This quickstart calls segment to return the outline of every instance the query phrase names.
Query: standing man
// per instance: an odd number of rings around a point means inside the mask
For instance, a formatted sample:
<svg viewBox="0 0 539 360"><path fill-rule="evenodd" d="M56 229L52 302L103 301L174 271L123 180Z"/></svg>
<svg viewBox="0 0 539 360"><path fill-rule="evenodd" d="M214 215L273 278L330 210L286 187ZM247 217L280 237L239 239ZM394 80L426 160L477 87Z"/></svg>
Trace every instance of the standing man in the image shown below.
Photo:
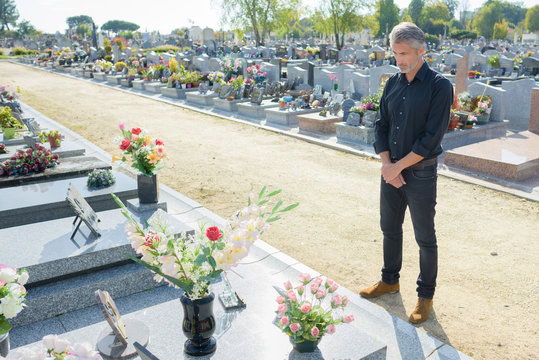
<svg viewBox="0 0 539 360"><path fill-rule="evenodd" d="M416 241L419 246L420 273L417 280L418 303L408 319L413 323L421 323L428 319L432 307L437 275L437 245L434 222L436 200L437 158L442 152L441 140L448 127L451 105L453 101L453 87L447 79L430 68L423 58L426 40L425 33L413 23L405 22L395 26L390 35L390 43L400 72L390 77L386 83L380 103L380 119L376 122L374 147L382 161L381 173L380 222L383 235L383 262L381 281L359 292L364 298L372 298L387 293L399 292L399 274L402 263L403 222L406 208L409 208Z"/></svg>

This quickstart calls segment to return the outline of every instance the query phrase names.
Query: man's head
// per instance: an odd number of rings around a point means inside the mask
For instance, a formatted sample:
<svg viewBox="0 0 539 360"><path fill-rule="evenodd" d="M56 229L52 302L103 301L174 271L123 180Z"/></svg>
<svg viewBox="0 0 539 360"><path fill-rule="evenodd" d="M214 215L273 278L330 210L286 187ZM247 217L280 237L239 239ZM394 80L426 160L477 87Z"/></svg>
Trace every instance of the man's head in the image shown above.
<svg viewBox="0 0 539 360"><path fill-rule="evenodd" d="M414 24L409 22L403 22L394 27L390 35L390 42L398 66L402 73L407 73L417 69L422 65L422 57L425 50L425 46L426 40L424 32Z"/></svg>

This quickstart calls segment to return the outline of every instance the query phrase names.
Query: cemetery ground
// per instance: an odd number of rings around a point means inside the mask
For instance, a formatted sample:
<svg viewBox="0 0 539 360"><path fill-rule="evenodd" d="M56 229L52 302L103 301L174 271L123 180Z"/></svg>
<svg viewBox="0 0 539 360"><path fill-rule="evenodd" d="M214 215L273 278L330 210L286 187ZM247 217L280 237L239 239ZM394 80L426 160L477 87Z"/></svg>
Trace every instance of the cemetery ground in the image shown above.
<svg viewBox="0 0 539 360"><path fill-rule="evenodd" d="M265 236L265 241L357 293L379 279L382 259L382 237L379 227L379 161L347 154L250 126L225 120L94 84L6 62L0 62L0 77L3 83L17 84L23 90L22 101L71 129L111 154L119 154L113 139L119 136L118 123L144 128L165 142L170 160L160 174L160 181L226 219L244 205L248 192L258 190L264 185L282 189L284 203L299 201L300 205L293 213L275 224ZM421 327L435 337L478 359L532 359L539 351L537 337L539 316L537 267L539 218L539 203L440 176L438 183L437 228L439 252L439 272L433 314ZM373 301L403 319L407 319L417 300L415 280L418 273L418 250L408 215L404 227L404 252L400 294L381 296Z"/></svg>

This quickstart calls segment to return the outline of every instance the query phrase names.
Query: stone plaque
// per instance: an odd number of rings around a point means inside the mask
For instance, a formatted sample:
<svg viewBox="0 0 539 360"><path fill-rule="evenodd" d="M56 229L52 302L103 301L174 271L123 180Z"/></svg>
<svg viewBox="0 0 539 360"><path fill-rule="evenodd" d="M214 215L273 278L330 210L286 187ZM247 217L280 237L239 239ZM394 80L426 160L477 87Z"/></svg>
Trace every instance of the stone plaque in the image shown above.
<svg viewBox="0 0 539 360"><path fill-rule="evenodd" d="M107 291L96 290L95 293L96 299L99 307L102 311L105 318L112 330L117 339L125 345L129 344L128 343L127 338L127 332L125 326L116 306L115 303Z"/></svg>
<svg viewBox="0 0 539 360"><path fill-rule="evenodd" d="M330 115L336 116L340 110L341 108L341 106L339 102L333 102L333 103L329 105L329 109Z"/></svg>
<svg viewBox="0 0 539 360"><path fill-rule="evenodd" d="M350 109L355 106L355 101L350 99L345 99L342 104L343 116L343 122L346 122L348 117L350 113Z"/></svg>
<svg viewBox="0 0 539 360"><path fill-rule="evenodd" d="M30 131L34 136L38 136L38 132L41 130L40 127L39 123L33 118L23 118L22 120L24 125L27 127L28 131Z"/></svg>
<svg viewBox="0 0 539 360"><path fill-rule="evenodd" d="M24 141L26 146L33 149L35 147L36 143L36 142L35 138L31 136L25 136L27 135L23 136Z"/></svg>
<svg viewBox="0 0 539 360"><path fill-rule="evenodd" d="M98 231L98 223L100 220L95 212L84 198L78 191L73 184L70 184L68 190L66 200L71 206L80 220L76 228L71 237L72 239L79 227L82 220L86 224L93 234L99 237L100 235ZM75 221L78 219L76 217Z"/></svg>
<svg viewBox="0 0 539 360"><path fill-rule="evenodd" d="M359 126L360 122L360 115L358 112L354 111L353 111L348 114L346 122L348 126Z"/></svg>
<svg viewBox="0 0 539 360"><path fill-rule="evenodd" d="M463 92L467 91L467 87L468 69L469 54L467 52L462 58L457 60L456 83L456 94L460 94Z"/></svg>
<svg viewBox="0 0 539 360"><path fill-rule="evenodd" d="M232 87L227 85L223 85L221 88L219 95L219 98L224 99L225 99L230 96L231 93L233 89Z"/></svg>
<svg viewBox="0 0 539 360"><path fill-rule="evenodd" d="M265 89L266 88L260 87L255 87L252 92L251 99L251 103L255 104L260 105L262 101Z"/></svg>

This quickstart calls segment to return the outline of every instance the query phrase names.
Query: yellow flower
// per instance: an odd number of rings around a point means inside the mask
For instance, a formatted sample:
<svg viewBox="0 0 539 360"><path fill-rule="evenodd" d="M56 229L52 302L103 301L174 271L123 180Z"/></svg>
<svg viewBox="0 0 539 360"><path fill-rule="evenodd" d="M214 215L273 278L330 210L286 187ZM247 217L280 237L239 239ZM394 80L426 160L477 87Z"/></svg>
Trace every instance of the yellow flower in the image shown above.
<svg viewBox="0 0 539 360"><path fill-rule="evenodd" d="M144 146L146 146L150 144L151 138L150 136L145 136L145 139Z"/></svg>
<svg viewBox="0 0 539 360"><path fill-rule="evenodd" d="M121 160L121 158L117 157L116 154L113 154L112 159L112 163L114 163L119 160Z"/></svg>
<svg viewBox="0 0 539 360"><path fill-rule="evenodd" d="M154 152L152 152L147 154L147 159L148 159L150 163L155 165L160 161L160 157L158 153Z"/></svg>

